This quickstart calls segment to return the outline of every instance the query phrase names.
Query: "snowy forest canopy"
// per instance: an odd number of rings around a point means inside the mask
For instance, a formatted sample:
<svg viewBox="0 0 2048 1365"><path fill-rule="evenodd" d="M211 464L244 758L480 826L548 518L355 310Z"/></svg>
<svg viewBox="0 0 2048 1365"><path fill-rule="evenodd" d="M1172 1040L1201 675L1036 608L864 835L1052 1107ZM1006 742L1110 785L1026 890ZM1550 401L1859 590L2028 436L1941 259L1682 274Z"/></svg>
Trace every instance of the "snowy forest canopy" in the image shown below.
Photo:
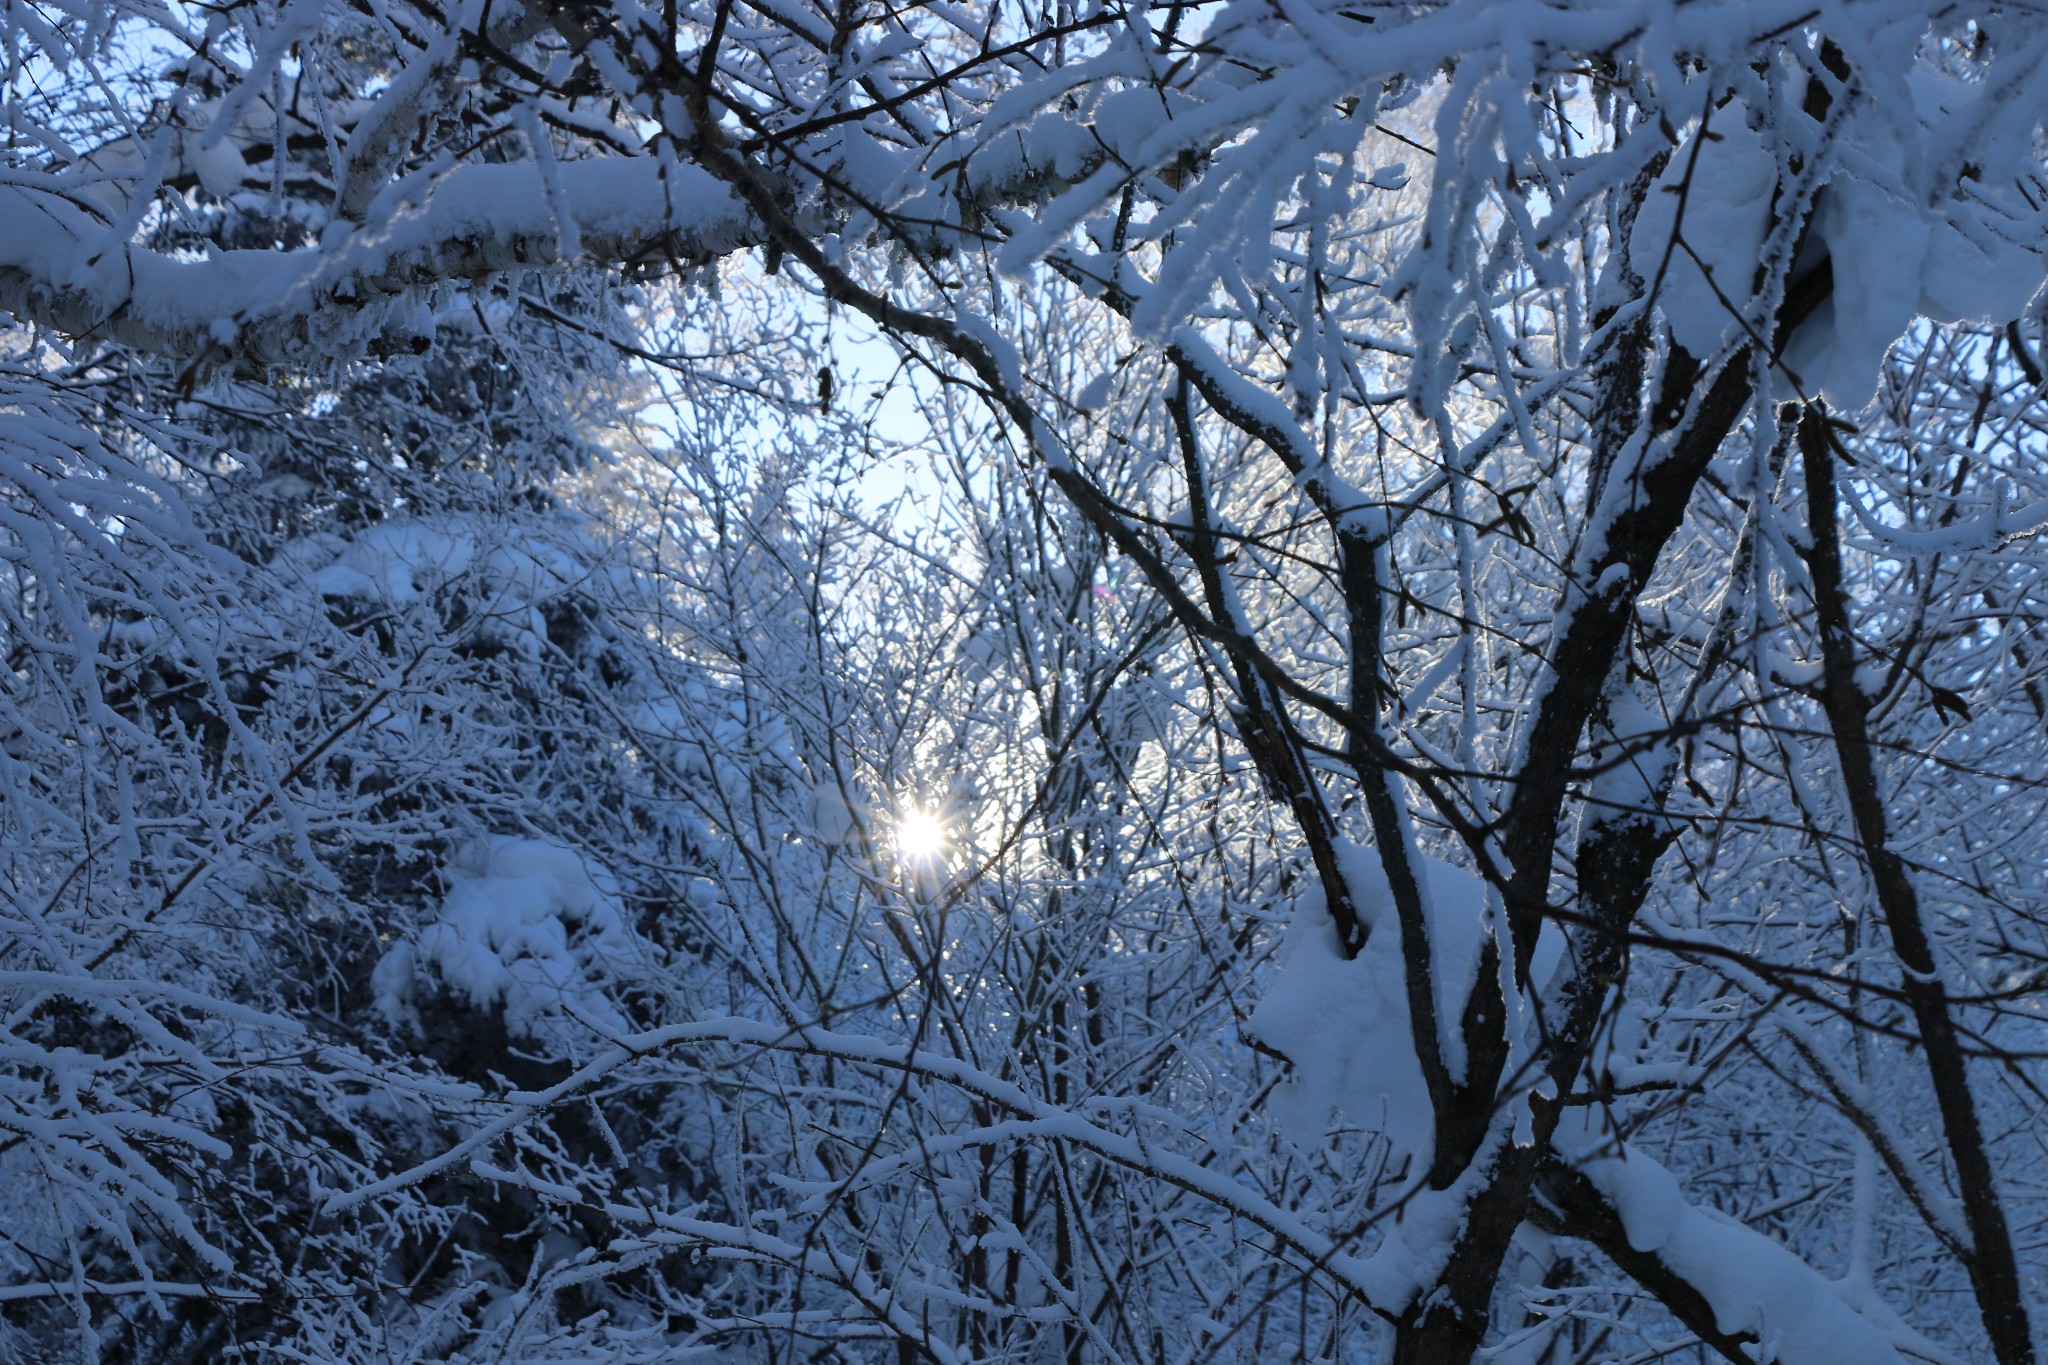
<svg viewBox="0 0 2048 1365"><path fill-rule="evenodd" d="M0 1301L0 1361L1120 1363L2034 1362L2048 1311L2048 582L2048 18L2028 6L1864 0L1201 0L11 0L0 208Z"/></svg>

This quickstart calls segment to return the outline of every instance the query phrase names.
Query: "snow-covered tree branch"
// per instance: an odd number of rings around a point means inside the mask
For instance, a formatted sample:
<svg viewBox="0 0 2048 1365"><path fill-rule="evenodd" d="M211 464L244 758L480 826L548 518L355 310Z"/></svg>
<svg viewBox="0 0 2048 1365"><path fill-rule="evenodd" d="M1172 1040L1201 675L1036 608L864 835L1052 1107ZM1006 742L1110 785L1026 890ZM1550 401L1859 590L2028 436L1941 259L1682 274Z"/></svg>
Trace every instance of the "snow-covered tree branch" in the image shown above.
<svg viewBox="0 0 2048 1365"><path fill-rule="evenodd" d="M1635 1359L2033 1362L2042 1318L2041 1120L2047 519L2048 21L2003 4L1267 0L883 6L858 0L83 2L9 8L0 245L0 588L0 1359L302 1359L1582 1362Z"/></svg>

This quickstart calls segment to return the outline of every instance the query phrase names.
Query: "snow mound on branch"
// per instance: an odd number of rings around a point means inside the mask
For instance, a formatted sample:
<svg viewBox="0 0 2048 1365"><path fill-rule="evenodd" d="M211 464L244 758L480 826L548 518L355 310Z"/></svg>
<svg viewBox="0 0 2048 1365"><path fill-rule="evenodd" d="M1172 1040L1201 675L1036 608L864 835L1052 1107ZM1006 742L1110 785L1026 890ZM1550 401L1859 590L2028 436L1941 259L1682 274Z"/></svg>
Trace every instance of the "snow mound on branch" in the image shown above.
<svg viewBox="0 0 2048 1365"><path fill-rule="evenodd" d="M1753 279L1770 224L1777 163L1758 134L1747 126L1744 106L1738 100L1712 112L1705 141L1695 138L1676 150L1638 213L1630 240L1630 263L1646 285L1656 285L1656 297L1677 343L1697 356L1712 356L1741 332L1738 311L1752 296Z"/></svg>
<svg viewBox="0 0 2048 1365"><path fill-rule="evenodd" d="M870 814L863 805L850 801L837 780L828 777L817 784L813 791L810 814L813 832L820 843L836 847L855 843L862 837L865 821Z"/></svg>
<svg viewBox="0 0 2048 1365"><path fill-rule="evenodd" d="M1969 179L1953 198L1943 195L1930 204L1910 181L1911 150L1900 142L1866 147L1859 164L1830 182L1817 201L1812 232L1825 245L1833 270L1833 293L1786 346L1786 361L1809 393L1819 392L1842 411L1858 411L1873 399L1884 355L1918 315L1940 322L2000 323L2020 316L2043 281L2044 261L2037 245L2021 245L2009 239L2019 225L1999 214Z"/></svg>
<svg viewBox="0 0 2048 1365"><path fill-rule="evenodd" d="M1850 1287L1828 1279L1780 1243L1717 1211L1687 1202L1676 1177L1656 1160L1604 1138L1583 1119L1562 1121L1555 1141L1561 1150L1583 1152L1573 1164L1598 1188L1619 1214L1628 1242L1638 1252L1655 1254L1707 1300L1720 1331L1755 1336L1754 1356L1761 1364L1797 1362L1801 1365L1881 1365L1903 1361L1892 1338L1913 1339L1913 1334L1881 1305L1873 1305L1883 1325L1844 1299Z"/></svg>
<svg viewBox="0 0 2048 1365"><path fill-rule="evenodd" d="M2032 177L2033 106L1986 100L1981 90L1921 63L1893 79L1869 70L1868 109L1845 125L1839 144L1825 150L1797 129L1776 129L1802 157L1825 151L1832 163L1818 198L1798 270L1826 258L1831 266L1832 291L1787 343L1784 399L1820 393L1840 411L1857 411L1871 402L1886 353L1916 319L1999 324L2020 316L2048 273L2043 214L2012 188ZM1747 306L1772 221L1779 160L1740 100L1711 111L1704 140L1697 133L1676 148L1638 215L1629 241L1630 264L1646 282L1656 282L1658 304L1678 343L1698 356L1710 356L1742 338L1738 312Z"/></svg>
<svg viewBox="0 0 2048 1365"><path fill-rule="evenodd" d="M333 561L313 573L312 584L324 597L354 597L402 607L416 601L426 587L458 577L469 570L477 555L475 534L463 529L413 520L397 520L370 526L359 533Z"/></svg>
<svg viewBox="0 0 2048 1365"><path fill-rule="evenodd" d="M1249 1035L1290 1059L1293 1073L1273 1093L1271 1110L1289 1137L1305 1147L1322 1144L1335 1109L1356 1126L1379 1133L1425 1166L1433 1151L1433 1115L1412 1037L1405 989L1401 930L1380 858L1371 848L1350 847L1343 860L1347 881L1368 931L1368 942L1355 959L1344 960L1332 919L1319 896L1299 909L1279 949L1279 975L1246 1024ZM1461 1014L1485 932L1485 886L1473 873L1426 856L1420 860L1436 970L1433 990L1440 1018Z"/></svg>
<svg viewBox="0 0 2048 1365"><path fill-rule="evenodd" d="M572 850L528 838L490 835L469 845L449 871L450 884L437 920L422 931L416 945L399 945L378 965L373 982L380 1009L392 1020L411 1018L419 968L428 968L455 994L479 1009L502 1008L509 1032L534 1039L551 1034L566 1019L580 1019L617 1032L630 1029L605 989L620 967L645 958L647 945L626 923L614 883Z"/></svg>
<svg viewBox="0 0 2048 1365"><path fill-rule="evenodd" d="M521 544L491 544L486 524L466 518L394 519L363 529L310 576L314 587L325 597L355 597L397 607L410 606L434 588L466 576L477 577L499 591L527 601L560 591L588 574L559 547L530 539Z"/></svg>

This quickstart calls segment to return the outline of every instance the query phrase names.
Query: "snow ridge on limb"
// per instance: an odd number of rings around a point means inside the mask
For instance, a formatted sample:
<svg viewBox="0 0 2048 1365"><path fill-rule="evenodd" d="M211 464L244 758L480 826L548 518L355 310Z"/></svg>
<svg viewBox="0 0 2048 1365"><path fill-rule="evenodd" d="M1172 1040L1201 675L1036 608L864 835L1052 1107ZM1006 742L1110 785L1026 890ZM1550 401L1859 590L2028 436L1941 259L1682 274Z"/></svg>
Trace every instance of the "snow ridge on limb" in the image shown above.
<svg viewBox="0 0 2048 1365"><path fill-rule="evenodd" d="M18 184L0 186L0 207L11 227L0 239L0 307L78 338L102 337L151 352L188 359L217 359L253 368L423 342L433 331L432 315L404 306L449 283L566 263L556 202L572 213L584 260L627 266L712 259L759 240L747 214L724 185L701 169L651 158L590 159L556 167L561 194L549 196L540 169L531 163L465 165L452 170L360 229L328 232L317 249L224 251L206 260L180 260L125 242L110 242L104 222L65 200Z"/></svg>
<svg viewBox="0 0 2048 1365"><path fill-rule="evenodd" d="M1580 1124L1559 1126L1556 1148L1540 1174L1531 1215L1543 1229L1592 1242L1723 1357L1740 1365L1899 1365L1924 1353L1925 1341L1895 1320L1878 1322L1842 1298L1839 1287L1778 1242L1712 1210L1688 1203L1674 1174L1649 1157Z"/></svg>

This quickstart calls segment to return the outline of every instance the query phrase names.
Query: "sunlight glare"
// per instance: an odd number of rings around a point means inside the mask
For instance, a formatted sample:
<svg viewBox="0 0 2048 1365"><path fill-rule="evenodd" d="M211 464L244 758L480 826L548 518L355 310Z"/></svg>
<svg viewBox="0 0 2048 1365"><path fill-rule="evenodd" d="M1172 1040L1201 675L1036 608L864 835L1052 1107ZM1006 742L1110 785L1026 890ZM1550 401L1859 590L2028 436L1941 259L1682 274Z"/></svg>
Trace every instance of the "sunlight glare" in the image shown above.
<svg viewBox="0 0 2048 1365"><path fill-rule="evenodd" d="M927 811L909 807L899 816L895 829L895 841L899 857L908 864L927 864L938 861L943 855L946 843L945 830L937 816Z"/></svg>

